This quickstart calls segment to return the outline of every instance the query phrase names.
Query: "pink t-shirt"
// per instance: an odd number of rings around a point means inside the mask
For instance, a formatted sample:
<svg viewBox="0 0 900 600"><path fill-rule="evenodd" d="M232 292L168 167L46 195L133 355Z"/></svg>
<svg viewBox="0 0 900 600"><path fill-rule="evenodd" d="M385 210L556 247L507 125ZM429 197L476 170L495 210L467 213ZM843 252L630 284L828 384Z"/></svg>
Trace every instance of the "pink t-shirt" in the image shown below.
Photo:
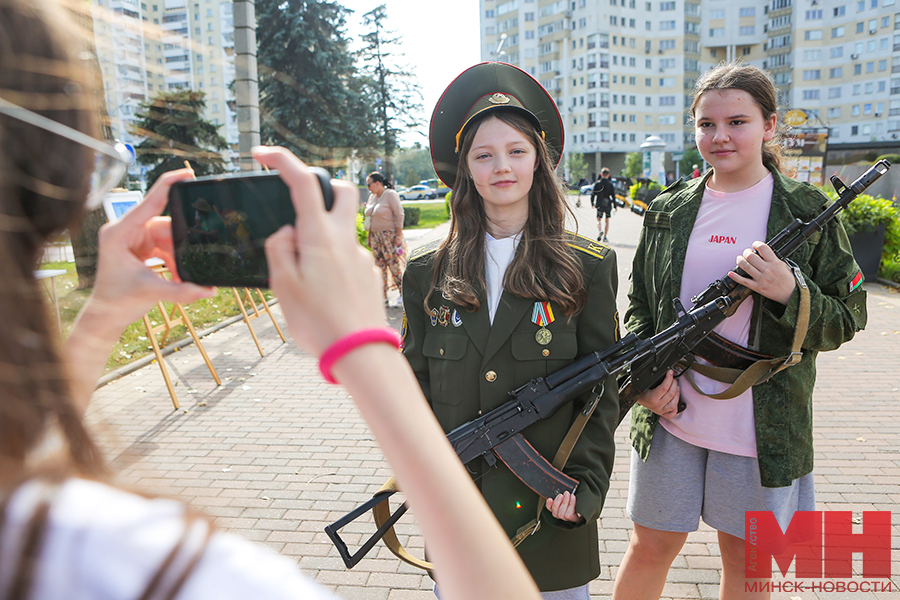
<svg viewBox="0 0 900 600"><path fill-rule="evenodd" d="M706 188L688 244L680 293L680 298L685 307L692 306L691 298L704 290L709 283L723 276L735 267L737 256L756 241L765 241L774 182L773 175L769 175L750 188L735 193L725 193ZM682 397L688 408L671 420L661 419L661 423L669 433L695 446L741 456L757 457L752 389L731 400L714 400L696 392L688 381L682 377L679 382ZM747 346L753 299L748 297L739 307L735 313L715 329L718 334L743 346ZM693 380L703 392L714 394L725 390L729 386L692 372Z"/></svg>

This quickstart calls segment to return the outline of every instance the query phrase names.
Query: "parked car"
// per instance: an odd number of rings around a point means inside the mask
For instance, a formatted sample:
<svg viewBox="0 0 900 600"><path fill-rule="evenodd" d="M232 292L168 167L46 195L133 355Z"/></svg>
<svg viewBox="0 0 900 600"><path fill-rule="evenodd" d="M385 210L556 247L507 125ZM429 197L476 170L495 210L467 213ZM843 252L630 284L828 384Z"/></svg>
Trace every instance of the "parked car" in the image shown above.
<svg viewBox="0 0 900 600"><path fill-rule="evenodd" d="M436 178L431 178L433 179L421 180L417 185L424 185L433 188L436 192L437 196L443 198L450 190L440 179Z"/></svg>
<svg viewBox="0 0 900 600"><path fill-rule="evenodd" d="M587 195L591 194L593 189L594 183L589 183L580 187L579 191L580 195Z"/></svg>
<svg viewBox="0 0 900 600"><path fill-rule="evenodd" d="M401 200L429 199L433 199L437 198L437 192L432 188L425 185L414 185L407 189L398 192Z"/></svg>

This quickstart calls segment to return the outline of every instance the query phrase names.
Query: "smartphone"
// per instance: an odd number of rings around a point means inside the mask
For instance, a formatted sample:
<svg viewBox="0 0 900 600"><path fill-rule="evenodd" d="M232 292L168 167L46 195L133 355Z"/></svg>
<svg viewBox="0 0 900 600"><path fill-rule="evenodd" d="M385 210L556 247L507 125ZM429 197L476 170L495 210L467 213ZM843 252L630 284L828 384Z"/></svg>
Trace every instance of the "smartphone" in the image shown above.
<svg viewBox="0 0 900 600"><path fill-rule="evenodd" d="M276 171L232 175L217 175L176 182L170 189L168 211L171 216L176 267L181 280L203 285L269 288L269 276L264 247L265 240L285 224L295 224L296 216L288 188ZM313 168L321 187L327 211L331 209L333 197L329 174L324 169Z"/></svg>

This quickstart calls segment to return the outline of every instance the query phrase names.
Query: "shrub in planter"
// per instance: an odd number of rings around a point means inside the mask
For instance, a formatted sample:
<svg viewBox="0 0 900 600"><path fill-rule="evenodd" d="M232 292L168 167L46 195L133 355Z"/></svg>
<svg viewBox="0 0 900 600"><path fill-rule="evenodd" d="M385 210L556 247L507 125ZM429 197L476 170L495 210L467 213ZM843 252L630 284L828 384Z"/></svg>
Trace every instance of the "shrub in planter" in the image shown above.
<svg viewBox="0 0 900 600"><path fill-rule="evenodd" d="M843 223L851 242L855 258L867 280L873 280L879 273L879 267L884 261L885 256L889 259L898 255L900 242L900 209L890 200L882 198L874 198L870 195L864 194L853 200L841 214ZM891 231L890 236L886 235L889 227ZM888 260L889 265L896 261ZM886 243L889 237L891 244Z"/></svg>

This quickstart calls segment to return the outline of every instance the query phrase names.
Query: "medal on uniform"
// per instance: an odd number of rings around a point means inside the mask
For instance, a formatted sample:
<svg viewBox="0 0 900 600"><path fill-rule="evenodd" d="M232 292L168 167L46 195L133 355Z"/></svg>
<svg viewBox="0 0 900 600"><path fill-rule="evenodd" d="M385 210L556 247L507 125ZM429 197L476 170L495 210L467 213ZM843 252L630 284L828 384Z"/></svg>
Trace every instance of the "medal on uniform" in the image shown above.
<svg viewBox="0 0 900 600"><path fill-rule="evenodd" d="M545 327L555 320L550 303L551 302L535 302L531 321L540 327L535 334L535 339L538 344L542 345L546 345L550 343L552 339L552 333Z"/></svg>

